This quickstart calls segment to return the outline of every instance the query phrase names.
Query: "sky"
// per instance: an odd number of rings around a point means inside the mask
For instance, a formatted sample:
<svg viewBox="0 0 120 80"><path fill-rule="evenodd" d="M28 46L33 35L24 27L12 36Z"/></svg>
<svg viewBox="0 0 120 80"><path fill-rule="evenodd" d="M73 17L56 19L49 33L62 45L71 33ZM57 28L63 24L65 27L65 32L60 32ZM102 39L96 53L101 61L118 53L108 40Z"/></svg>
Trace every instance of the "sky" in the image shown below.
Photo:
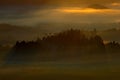
<svg viewBox="0 0 120 80"><path fill-rule="evenodd" d="M119 0L1 0L0 3L2 5L64 5L65 6L70 5L68 6L75 5L73 6L84 4L89 4L89 3L93 4L97 3L102 4L117 3L120 2Z"/></svg>
<svg viewBox="0 0 120 80"><path fill-rule="evenodd" d="M18 25L22 25L33 26L37 25L41 23L77 23L107 23L120 22L120 0L1 0L0 3L0 23L5 23Z"/></svg>

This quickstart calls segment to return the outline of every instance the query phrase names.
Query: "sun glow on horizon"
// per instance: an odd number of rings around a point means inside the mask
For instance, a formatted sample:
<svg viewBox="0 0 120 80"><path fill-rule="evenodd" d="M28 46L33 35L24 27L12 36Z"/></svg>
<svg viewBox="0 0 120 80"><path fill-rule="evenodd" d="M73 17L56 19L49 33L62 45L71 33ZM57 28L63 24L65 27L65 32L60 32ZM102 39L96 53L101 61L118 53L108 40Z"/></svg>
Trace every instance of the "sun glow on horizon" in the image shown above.
<svg viewBox="0 0 120 80"><path fill-rule="evenodd" d="M101 10L89 9L65 9L62 11L72 13L90 13L99 12Z"/></svg>
<svg viewBox="0 0 120 80"><path fill-rule="evenodd" d="M113 3L110 5L115 6L120 6L120 3Z"/></svg>
<svg viewBox="0 0 120 80"><path fill-rule="evenodd" d="M62 8L64 9L57 9L61 12L70 13L87 13L85 14L90 13L102 13L111 12L111 10L109 9L101 9L103 10L99 9L87 8L82 8L84 9L80 8L64 8L66 9Z"/></svg>

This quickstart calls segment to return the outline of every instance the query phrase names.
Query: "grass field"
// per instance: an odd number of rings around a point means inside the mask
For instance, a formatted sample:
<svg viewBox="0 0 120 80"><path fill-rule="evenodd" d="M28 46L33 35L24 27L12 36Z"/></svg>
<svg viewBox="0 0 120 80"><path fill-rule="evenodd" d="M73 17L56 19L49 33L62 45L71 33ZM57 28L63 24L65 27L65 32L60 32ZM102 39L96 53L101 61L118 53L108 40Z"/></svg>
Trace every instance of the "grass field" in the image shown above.
<svg viewBox="0 0 120 80"><path fill-rule="evenodd" d="M66 65L68 66L64 65L63 66L57 65L59 66L52 65L48 66L50 65L43 65L37 66L39 65L29 66L31 65L23 66L18 65L16 66L1 66L0 71L0 80L120 80L120 66L116 65L114 66L106 65L100 66L92 65L76 66Z"/></svg>

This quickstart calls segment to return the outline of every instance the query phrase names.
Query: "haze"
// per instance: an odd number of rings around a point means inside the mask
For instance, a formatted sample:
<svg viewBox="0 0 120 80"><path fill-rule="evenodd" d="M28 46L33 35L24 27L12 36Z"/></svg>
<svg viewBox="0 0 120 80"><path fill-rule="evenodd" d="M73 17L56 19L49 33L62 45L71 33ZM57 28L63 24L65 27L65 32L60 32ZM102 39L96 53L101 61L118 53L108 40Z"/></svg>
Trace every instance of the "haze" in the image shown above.
<svg viewBox="0 0 120 80"><path fill-rule="evenodd" d="M28 0L30 1L24 0L16 0L18 1L13 0L9 1L10 0L3 0L5 1L0 1L2 5L0 7L0 23L7 23L11 24L20 25L35 26L41 23L77 23L115 23L120 22L120 4L119 0L104 0L100 1L96 0L73 0L75 1L71 0L70 1L66 0L62 1L64 0L59 1L53 0L44 0L46 1L40 0Z"/></svg>

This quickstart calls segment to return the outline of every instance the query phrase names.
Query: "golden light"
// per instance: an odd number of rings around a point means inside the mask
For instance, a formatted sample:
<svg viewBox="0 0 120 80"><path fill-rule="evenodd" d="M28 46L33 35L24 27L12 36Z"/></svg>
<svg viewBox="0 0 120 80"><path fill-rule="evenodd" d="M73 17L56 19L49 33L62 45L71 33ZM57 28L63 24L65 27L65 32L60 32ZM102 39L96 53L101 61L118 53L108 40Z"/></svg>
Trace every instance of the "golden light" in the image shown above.
<svg viewBox="0 0 120 80"><path fill-rule="evenodd" d="M91 9L65 9L62 11L66 12L75 13L90 13L99 12L99 10Z"/></svg>
<svg viewBox="0 0 120 80"><path fill-rule="evenodd" d="M80 8L63 8L61 9L57 9L61 12L68 13L97 13L110 12L110 10L108 9L103 9L105 10L101 9L103 10L99 9L87 8L82 8L84 9Z"/></svg>
<svg viewBox="0 0 120 80"><path fill-rule="evenodd" d="M120 6L120 3L112 3L112 6Z"/></svg>

